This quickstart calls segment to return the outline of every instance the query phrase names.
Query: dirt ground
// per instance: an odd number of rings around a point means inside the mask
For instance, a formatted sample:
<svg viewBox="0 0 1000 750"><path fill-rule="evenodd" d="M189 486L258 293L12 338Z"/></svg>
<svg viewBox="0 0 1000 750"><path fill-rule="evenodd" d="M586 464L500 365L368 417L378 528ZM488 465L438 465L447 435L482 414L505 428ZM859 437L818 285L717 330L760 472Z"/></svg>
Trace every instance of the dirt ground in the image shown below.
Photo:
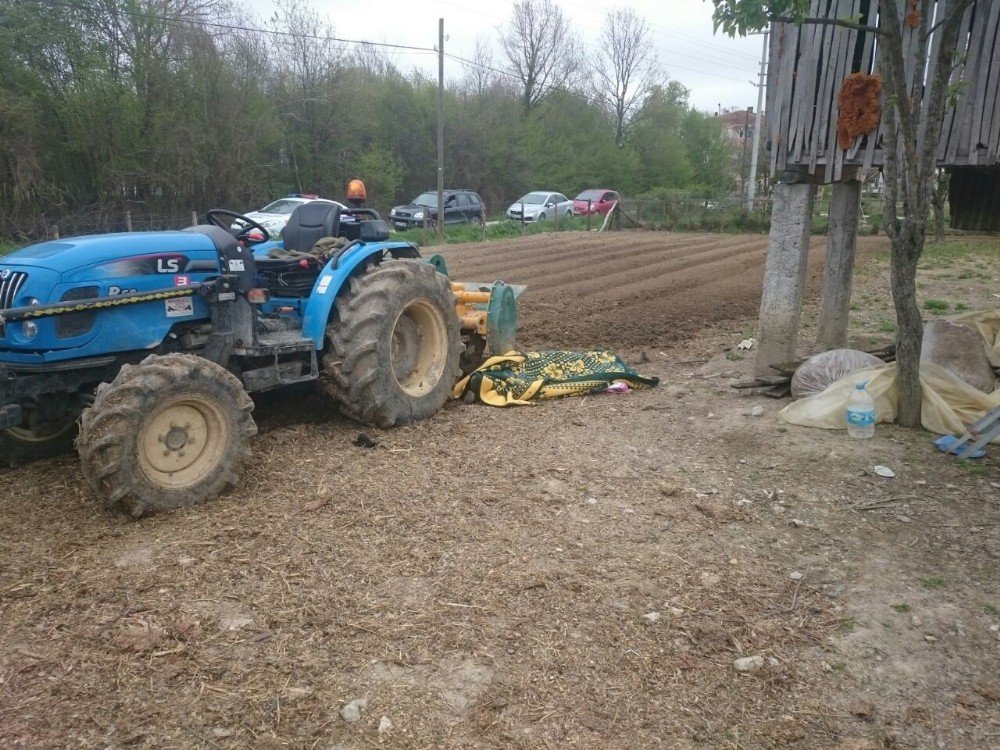
<svg viewBox="0 0 1000 750"><path fill-rule="evenodd" d="M630 232L596 236L571 233L445 251L456 278L526 283L521 341L533 348L613 347L662 384L656 389L551 402L531 408L498 409L455 402L433 420L393 431L365 430L380 442L373 450L352 445L358 429L313 395L261 398L254 458L237 492L196 508L135 522L103 512L85 492L72 457L0 473L0 747L299 748L624 748L759 749L1000 748L1000 471L995 460L963 465L932 450L930 434L880 426L874 441L848 441L843 433L784 426L775 417L784 402L740 394L729 386L749 374L752 362L734 347L753 331L765 238ZM972 251L921 272L921 295L943 296L952 307L996 305L998 263ZM865 238L860 252L852 326L866 343L890 340L885 241ZM808 351L815 320L814 299L804 315L803 351ZM876 463L893 467L893 480L870 473ZM737 671L733 662L749 657L751 671Z"/></svg>

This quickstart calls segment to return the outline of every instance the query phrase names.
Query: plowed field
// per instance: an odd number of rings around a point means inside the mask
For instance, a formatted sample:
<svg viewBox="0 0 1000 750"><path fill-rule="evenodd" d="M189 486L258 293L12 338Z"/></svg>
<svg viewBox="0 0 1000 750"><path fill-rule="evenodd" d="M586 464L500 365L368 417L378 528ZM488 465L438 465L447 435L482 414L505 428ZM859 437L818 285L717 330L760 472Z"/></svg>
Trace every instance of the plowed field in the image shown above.
<svg viewBox="0 0 1000 750"><path fill-rule="evenodd" d="M451 247L443 252L453 278L486 282L497 279L530 286L521 306L521 343L531 347L552 346L583 348L595 346L634 347L661 345L691 336L707 325L754 314L759 306L767 237L762 235L669 234L662 232L631 231L610 233L573 233L528 237L512 241ZM815 237L811 248L809 289L817 290L826 238ZM864 252L886 242L879 238L860 238L859 251Z"/></svg>

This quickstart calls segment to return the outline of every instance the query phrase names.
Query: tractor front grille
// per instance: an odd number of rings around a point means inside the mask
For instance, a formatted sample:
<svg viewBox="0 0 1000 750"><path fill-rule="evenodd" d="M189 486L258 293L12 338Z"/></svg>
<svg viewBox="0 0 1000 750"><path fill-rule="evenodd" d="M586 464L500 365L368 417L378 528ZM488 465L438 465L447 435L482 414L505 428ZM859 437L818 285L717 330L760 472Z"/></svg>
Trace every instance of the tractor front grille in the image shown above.
<svg viewBox="0 0 1000 750"><path fill-rule="evenodd" d="M14 307L17 296L29 276L23 272L10 271L9 269L0 270L0 311Z"/></svg>

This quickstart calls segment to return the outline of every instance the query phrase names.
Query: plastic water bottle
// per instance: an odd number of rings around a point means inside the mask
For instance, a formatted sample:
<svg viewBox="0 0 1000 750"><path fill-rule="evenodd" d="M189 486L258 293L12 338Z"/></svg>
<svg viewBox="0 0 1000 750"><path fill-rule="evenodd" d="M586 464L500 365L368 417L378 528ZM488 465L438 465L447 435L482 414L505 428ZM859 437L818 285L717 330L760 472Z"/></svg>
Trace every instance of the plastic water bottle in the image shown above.
<svg viewBox="0 0 1000 750"><path fill-rule="evenodd" d="M866 392L867 381L857 384L847 401L846 414L847 433L850 438L863 439L873 438L875 433L875 408L874 399Z"/></svg>

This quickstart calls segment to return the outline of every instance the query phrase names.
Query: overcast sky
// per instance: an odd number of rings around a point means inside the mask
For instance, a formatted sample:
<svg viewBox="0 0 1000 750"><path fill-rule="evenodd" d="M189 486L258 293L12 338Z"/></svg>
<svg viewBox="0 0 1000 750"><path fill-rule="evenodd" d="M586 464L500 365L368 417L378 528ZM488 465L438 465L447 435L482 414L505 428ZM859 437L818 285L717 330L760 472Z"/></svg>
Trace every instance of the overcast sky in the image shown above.
<svg viewBox="0 0 1000 750"><path fill-rule="evenodd" d="M691 104L702 110L715 111L720 105L724 108L743 108L756 105L757 93L751 82L757 80L762 39L758 36L735 40L712 33L712 3L701 0L629 0L617 4L631 7L648 22L660 67L668 78L678 80L691 90ZM436 46L438 18L445 18L446 52L471 58L477 36L494 42L496 67L505 68L496 43L498 29L510 17L513 0L376 0L369 2L336 0L310 0L311 6L331 21L338 37L425 47ZM555 0L570 19L574 28L591 50L595 47L607 9L616 4L587 0ZM417 67L436 77L436 55L395 51L393 61L405 72ZM252 7L265 19L274 12L270 0L251 0ZM446 78L457 79L463 75L461 63L446 59Z"/></svg>

